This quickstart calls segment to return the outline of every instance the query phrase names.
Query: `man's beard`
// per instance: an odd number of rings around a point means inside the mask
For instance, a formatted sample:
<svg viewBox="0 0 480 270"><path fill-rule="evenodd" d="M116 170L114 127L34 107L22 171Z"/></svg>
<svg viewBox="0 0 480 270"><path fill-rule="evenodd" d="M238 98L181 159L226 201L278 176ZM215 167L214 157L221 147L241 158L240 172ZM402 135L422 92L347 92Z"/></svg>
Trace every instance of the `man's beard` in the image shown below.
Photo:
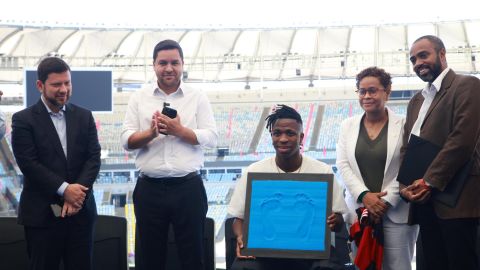
<svg viewBox="0 0 480 270"><path fill-rule="evenodd" d="M69 101L69 97L71 96L67 96L64 103L63 104L59 102L54 98L46 97L45 98L49 103L56 107L60 109Z"/></svg>
<svg viewBox="0 0 480 270"><path fill-rule="evenodd" d="M431 83L441 74L442 70L442 65L439 56L437 52L437 57L435 63L431 66L429 65L428 67L429 71L425 74L421 76L419 71L415 71L418 77L424 81L427 82Z"/></svg>

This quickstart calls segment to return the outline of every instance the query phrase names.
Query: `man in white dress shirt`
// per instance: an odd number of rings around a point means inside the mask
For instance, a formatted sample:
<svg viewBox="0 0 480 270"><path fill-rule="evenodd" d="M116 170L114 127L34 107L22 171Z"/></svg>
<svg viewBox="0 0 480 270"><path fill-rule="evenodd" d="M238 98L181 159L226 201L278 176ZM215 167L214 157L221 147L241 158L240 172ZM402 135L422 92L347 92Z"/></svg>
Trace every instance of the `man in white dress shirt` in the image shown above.
<svg viewBox="0 0 480 270"><path fill-rule="evenodd" d="M183 69L183 53L179 44L172 40L163 40L156 45L153 54L153 66L157 79L154 84L133 94L128 105L121 136L122 144L126 150L137 150L136 167L141 171L133 195L136 219L136 249L135 262L137 270L165 269L167 240L169 224L173 225L178 252L184 270L191 269L203 269L203 243L204 223L208 207L205 189L201 178L198 172L203 165L204 157L202 147L215 147L218 136L211 106L205 94L186 85L181 80ZM166 104L177 111L177 115L172 118L161 113Z"/></svg>

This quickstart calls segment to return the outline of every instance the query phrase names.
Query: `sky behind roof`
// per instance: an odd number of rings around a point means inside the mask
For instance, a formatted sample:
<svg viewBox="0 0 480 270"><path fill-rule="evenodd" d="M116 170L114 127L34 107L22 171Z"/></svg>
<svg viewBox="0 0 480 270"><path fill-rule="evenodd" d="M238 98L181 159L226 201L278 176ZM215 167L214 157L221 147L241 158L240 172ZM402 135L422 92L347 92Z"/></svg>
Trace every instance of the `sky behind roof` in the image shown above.
<svg viewBox="0 0 480 270"><path fill-rule="evenodd" d="M436 0L414 0L392 1L367 0L363 1L355 0L332 1L328 0L236 0L199 0L151 1L141 0L129 1L121 0L117 1L87 0L76 1L42 0L13 0L2 3L2 13L0 17L0 24L18 24L46 26L67 26L132 27L141 28L145 27L166 28L252 28L339 25L379 24L446 21L480 18L480 0L457 0L453 3Z"/></svg>

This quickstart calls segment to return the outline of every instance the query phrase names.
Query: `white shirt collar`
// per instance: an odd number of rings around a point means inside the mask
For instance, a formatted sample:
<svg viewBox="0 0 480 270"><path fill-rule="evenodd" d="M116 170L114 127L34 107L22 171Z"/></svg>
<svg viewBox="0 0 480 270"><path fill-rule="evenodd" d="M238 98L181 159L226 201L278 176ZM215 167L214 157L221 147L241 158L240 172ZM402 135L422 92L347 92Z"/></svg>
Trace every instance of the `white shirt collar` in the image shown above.
<svg viewBox="0 0 480 270"><path fill-rule="evenodd" d="M153 95L167 95L164 91L159 88L158 83L157 81L156 81L152 83L153 93ZM185 89L184 83L185 82L181 81L179 86L177 90L171 94L169 95L178 95L183 96Z"/></svg>
<svg viewBox="0 0 480 270"><path fill-rule="evenodd" d="M435 93L439 91L441 87L442 82L447 73L450 71L450 68L448 67L444 69L434 81L434 82L427 84L425 88L422 90L422 94L425 98L429 93L435 95ZM432 91L432 85L434 86L435 92Z"/></svg>

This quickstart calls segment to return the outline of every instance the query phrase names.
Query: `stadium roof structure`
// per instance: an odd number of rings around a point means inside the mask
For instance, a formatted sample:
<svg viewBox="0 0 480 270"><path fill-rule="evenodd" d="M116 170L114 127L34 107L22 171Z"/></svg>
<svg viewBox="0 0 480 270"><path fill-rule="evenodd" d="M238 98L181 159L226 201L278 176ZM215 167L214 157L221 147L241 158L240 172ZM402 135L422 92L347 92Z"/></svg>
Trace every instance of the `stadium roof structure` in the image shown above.
<svg viewBox="0 0 480 270"><path fill-rule="evenodd" d="M62 27L47 27L32 25L0 25L0 83L22 83L24 75L24 68L35 67L44 56L57 56L63 58L73 67L91 67L112 68L115 83L145 83L154 79L152 69L152 51L156 43L164 39L173 39L179 41L184 50L186 79L191 82L219 82L234 81L243 82L309 80L351 78L363 68L375 65L384 68L394 76L413 76L409 59L409 47L416 38L428 34L438 35L444 42L447 48L447 59L450 66L460 73L476 74L480 69L480 19L426 23L301 27L288 27L279 29L259 28L235 29L176 29L140 28Z"/></svg>

